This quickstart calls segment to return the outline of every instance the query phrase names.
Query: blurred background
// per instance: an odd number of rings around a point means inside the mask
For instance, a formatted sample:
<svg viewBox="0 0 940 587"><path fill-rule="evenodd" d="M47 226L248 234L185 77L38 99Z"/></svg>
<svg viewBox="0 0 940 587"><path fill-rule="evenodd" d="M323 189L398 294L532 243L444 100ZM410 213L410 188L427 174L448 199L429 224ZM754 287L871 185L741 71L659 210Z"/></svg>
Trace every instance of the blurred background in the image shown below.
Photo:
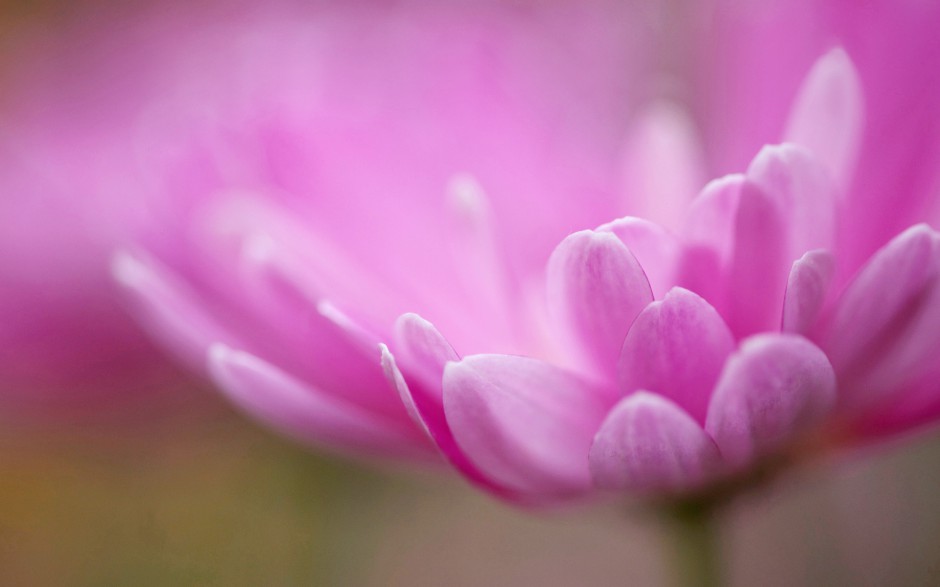
<svg viewBox="0 0 940 587"><path fill-rule="evenodd" d="M251 423L203 384L161 364L142 384L136 370L134 385L147 387L146 400L124 398L61 413L25 418L12 406L3 407L0 423L0 585L396 585L406 586L544 585L659 585L669 576L668 563L661 558L662 526L635 507L608 505L563 512L524 512L501 504L445 474L337 459L310 452ZM940 439L933 432L898 446L885 446L801 470L768 492L738 503L722 530L733 585L789 586L796 585L923 586L940 584ZM96 22L136 22L150 14L140 2L1 1L0 8L0 132L8 149L12 130L51 113L36 103L81 101L79 81L89 60L73 60L71 39L95 29ZM16 85L41 69L66 71L61 83L24 98ZM230 5L210 4L190 14L192 26L225 17ZM112 31L118 41L134 33L130 27ZM121 42L104 45L109 52L121 51ZM54 56L36 62L33 51Z"/></svg>
<svg viewBox="0 0 940 587"><path fill-rule="evenodd" d="M499 503L448 476L416 471L395 471L318 456L266 432L220 403L197 417L180 414L119 429L5 430L0 440L0 583L7 585L269 585L458 586L503 585L599 586L668 584L669 570L661 556L663 538L659 521L628 507L527 514ZM790 586L798 585L931 586L940 574L940 522L940 451L935 436L901 447L800 471L772 490L740 503L722 529L733 585Z"/></svg>

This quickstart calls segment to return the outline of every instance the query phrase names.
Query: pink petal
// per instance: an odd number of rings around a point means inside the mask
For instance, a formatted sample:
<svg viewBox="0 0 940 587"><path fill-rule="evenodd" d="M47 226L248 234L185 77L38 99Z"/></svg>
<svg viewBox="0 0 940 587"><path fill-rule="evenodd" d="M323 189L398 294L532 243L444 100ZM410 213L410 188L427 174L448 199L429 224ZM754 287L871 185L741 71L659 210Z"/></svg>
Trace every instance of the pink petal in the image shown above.
<svg viewBox="0 0 940 587"><path fill-rule="evenodd" d="M792 264L807 251L819 248L832 250L835 238L835 202L833 188L824 168L804 149L793 145L765 146L749 166L746 181L742 188L735 222L734 249L729 280L729 301L725 312L730 326L738 337L779 328L788 274Z"/></svg>
<svg viewBox="0 0 940 587"><path fill-rule="evenodd" d="M662 102L654 104L643 113L627 144L624 157L624 192L626 200L626 209L631 215L644 217L670 229L678 229L685 209L707 180L703 150L699 142L694 124L689 115L679 106Z"/></svg>
<svg viewBox="0 0 940 587"><path fill-rule="evenodd" d="M852 61L843 49L835 48L819 59L815 64L804 81L791 111L784 140L806 147L822 162L826 165L837 185L843 190L847 187L855 166L864 126L864 103L861 83Z"/></svg>
<svg viewBox="0 0 940 587"><path fill-rule="evenodd" d="M258 353L304 380L314 381L323 389L342 390L346 398L367 410L381 412L392 418L404 417L401 402L387 388L379 363L378 346L380 337L364 324L368 309L353 305L357 315L352 315L325 297L316 267L310 267L302 257L267 238L250 238L245 244L243 272L233 286L253 289L256 326L246 328L251 346L241 345L246 350ZM254 316L237 315L242 322Z"/></svg>
<svg viewBox="0 0 940 587"><path fill-rule="evenodd" d="M809 151L796 145L784 144L764 147L751 163L747 171L748 183L758 188L774 202L786 219L785 227L788 238L788 253L787 266L807 251L815 249L833 250L835 242L836 212L836 202L834 186L825 168Z"/></svg>
<svg viewBox="0 0 940 587"><path fill-rule="evenodd" d="M745 175L733 174L710 181L691 204L682 233L686 244L712 247L723 263L730 259L734 243L734 226L738 208L741 189L746 180Z"/></svg>
<svg viewBox="0 0 940 587"><path fill-rule="evenodd" d="M679 249L677 240L668 232L656 224L645 219L633 217L625 217L603 225L595 229L600 232L606 231L614 233L624 243L640 264L650 283L655 298L661 298L675 283Z"/></svg>
<svg viewBox="0 0 940 587"><path fill-rule="evenodd" d="M428 459L431 453L418 432L407 420L393 421L349 403L341 398L305 384L256 356L215 344L210 350L208 358L208 369L214 381L233 402L258 419L301 440L336 449L347 449L373 455Z"/></svg>
<svg viewBox="0 0 940 587"><path fill-rule="evenodd" d="M597 487L606 489L644 492L651 491L677 491L693 489L721 466L721 457L716 445L699 424L676 404L656 394L641 391L622 400L608 415L596 436L590 452L590 469Z"/></svg>
<svg viewBox="0 0 940 587"><path fill-rule="evenodd" d="M726 358L734 350L735 342L730 331L716 311L698 295L681 288L675 288L668 293L663 301L650 304L636 319L625 340L618 366L618 384L622 393L629 393L642 389L652 390L676 403L700 423L704 423L710 397Z"/></svg>
<svg viewBox="0 0 940 587"><path fill-rule="evenodd" d="M181 281L154 260L126 251L119 251L112 260L111 272L116 282L130 295L137 316L144 326L163 346L176 354L194 370L201 372L204 366L205 351L212 343L223 341L230 343L237 342L234 336L209 315L197 301L194 293Z"/></svg>
<svg viewBox="0 0 940 587"><path fill-rule="evenodd" d="M717 385L708 412L705 428L718 445L724 458L733 465L743 465L760 456L778 450L799 434L820 423L834 403L836 390L834 373L825 355L814 345L802 337L786 334L766 334L748 338L729 359Z"/></svg>
<svg viewBox="0 0 940 587"><path fill-rule="evenodd" d="M459 174L452 177L447 188L448 201L446 221L456 278L467 294L467 303L473 305L482 315L499 317L488 333L490 343L496 336L509 340L514 318L510 302L513 298L505 259L501 255L501 244L496 234L496 224L488 197L475 178L467 174Z"/></svg>
<svg viewBox="0 0 940 587"><path fill-rule="evenodd" d="M245 268L274 283L291 289L297 294L308 299L318 299L325 295L367 312L369 321L377 322L400 313L396 308L408 297L408 293L402 291L400 281L383 280L377 271L367 269L350 254L350 250L325 237L323 231L316 231L300 222L302 217L264 197L232 194L207 207L201 228L207 242L224 244L233 242L240 243ZM382 296L372 295L377 291L383 292Z"/></svg>
<svg viewBox="0 0 940 587"><path fill-rule="evenodd" d="M679 263L677 283L697 293L706 299L723 314L727 316L728 278L734 247L735 226L742 188L745 182L744 175L730 175L710 182L693 202L689 210L682 235L682 250Z"/></svg>
<svg viewBox="0 0 940 587"><path fill-rule="evenodd" d="M451 345L431 323L414 313L408 313L400 316L395 325L398 356L408 368L408 372L422 378L423 382L439 405L442 400L442 380L445 364L450 361L458 361L459 357Z"/></svg>
<svg viewBox="0 0 940 587"><path fill-rule="evenodd" d="M389 382L397 391L409 414L435 444L440 452L454 468L470 481L482 488L507 499L518 500L518 496L485 476L467 457L457 444L446 421L442 404L428 399L431 395L420 382L415 385L415 391L407 382L394 357L385 345L381 345L383 369Z"/></svg>
<svg viewBox="0 0 940 587"><path fill-rule="evenodd" d="M808 335L814 326L825 301L834 271L834 259L828 251L816 250L807 253L799 260L794 263L790 273L785 294L782 321L782 331Z"/></svg>
<svg viewBox="0 0 940 587"><path fill-rule="evenodd" d="M627 248L614 234L607 232L582 231L568 236L553 252L548 265L548 297L551 313L562 327L574 340L573 351L580 352L585 360L601 373L612 377L623 341L635 317L653 298L648 280L636 259Z"/></svg>
<svg viewBox="0 0 940 587"><path fill-rule="evenodd" d="M526 494L549 498L574 496L590 490L591 481L588 465L588 454L593 437L610 406L590 384L549 364L534 359L504 355L475 355L447 365L444 377L444 404L446 416L457 443L467 456L486 476L511 489Z"/></svg>
<svg viewBox="0 0 940 587"><path fill-rule="evenodd" d="M728 280L728 301L724 311L727 322L736 336L740 338L754 333L778 329L788 269L790 262L787 258L787 224L780 208L770 197L747 182L742 188L735 223L735 239Z"/></svg>
<svg viewBox="0 0 940 587"><path fill-rule="evenodd" d="M430 427L425 421L407 383L401 370L398 368L396 360L388 348L384 343L380 343L379 348L381 355L381 363L382 369L387 381L397 393L411 419L423 429L428 436L432 438Z"/></svg>
<svg viewBox="0 0 940 587"><path fill-rule="evenodd" d="M820 337L826 351L839 377L842 401L856 406L908 383L936 359L936 351L940 342L940 235L924 224L908 229L877 252L861 270L837 302L831 322Z"/></svg>

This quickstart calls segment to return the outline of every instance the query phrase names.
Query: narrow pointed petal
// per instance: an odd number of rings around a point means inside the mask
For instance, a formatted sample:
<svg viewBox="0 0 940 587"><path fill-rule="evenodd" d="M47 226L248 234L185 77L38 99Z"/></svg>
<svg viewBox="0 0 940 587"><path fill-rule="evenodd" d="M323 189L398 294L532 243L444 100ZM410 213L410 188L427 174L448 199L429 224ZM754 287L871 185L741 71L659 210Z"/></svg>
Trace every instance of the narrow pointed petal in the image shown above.
<svg viewBox="0 0 940 587"><path fill-rule="evenodd" d="M864 126L864 100L860 81L852 61L843 49L835 48L818 60L803 83L792 109L784 136L786 141L798 144L807 148L827 166L837 184L844 190L847 186L857 158Z"/></svg>
<svg viewBox="0 0 940 587"><path fill-rule="evenodd" d="M380 343L379 348L381 355L381 365L387 381L397 393L405 408L409 416L417 424L422 428L429 437L431 437L430 426L426 423L406 381L394 357L388 348L384 343Z"/></svg>
<svg viewBox="0 0 940 587"><path fill-rule="evenodd" d="M624 243L640 264L650 283L654 296L658 299L665 295L668 290L675 285L676 273L676 265L678 260L679 248L676 238L657 224L641 218L625 217L603 225L597 228L598 232L612 232Z"/></svg>
<svg viewBox="0 0 940 587"><path fill-rule="evenodd" d="M503 355L474 355L447 366L444 377L444 407L454 438L467 456L482 472L502 485L524 494L551 497L568 497L578 495L590 489L591 481L588 465L588 454L593 438L610 406L591 385L553 366L534 359Z"/></svg>
<svg viewBox="0 0 940 587"><path fill-rule="evenodd" d="M624 157L624 191L626 199L626 210L632 215L647 218L669 229L678 229L682 219L682 213L707 180L703 153L692 118L679 106L666 103L656 103L641 118L628 142Z"/></svg>
<svg viewBox="0 0 940 587"><path fill-rule="evenodd" d="M831 321L821 337L822 343L839 377L843 402L854 405L863 404L908 382L935 358L936 349L940 342L940 283L940 235L925 224L908 229L876 253L850 284L837 302Z"/></svg>
<svg viewBox="0 0 940 587"><path fill-rule="evenodd" d="M174 352L192 368L201 372L204 366L204 354L211 343L218 341L234 342L235 338L203 309L203 305L196 302L194 295L182 282L152 259L126 251L120 251L113 257L111 269L114 280L131 296L138 318L149 332L167 348Z"/></svg>
<svg viewBox="0 0 940 587"><path fill-rule="evenodd" d="M548 265L548 297L551 313L567 335L573 338L572 350L581 352L585 360L600 373L613 377L620 348L632 322L642 309L653 300L648 280L636 259L627 248L614 234L607 232L582 231L568 236L553 252Z"/></svg>
<svg viewBox="0 0 940 587"><path fill-rule="evenodd" d="M827 415L835 400L835 376L824 353L807 340L794 334L757 335L744 341L738 351L730 357L716 387L708 413L705 429L716 442L725 460L736 466L745 465L755 458L779 450L801 433L820 423Z"/></svg>
<svg viewBox="0 0 940 587"><path fill-rule="evenodd" d="M782 322L782 331L796 334L809 335L816 323L826 299L835 266L833 256L826 250L815 250L807 253L793 264L788 281L785 295Z"/></svg>
<svg viewBox="0 0 940 587"><path fill-rule="evenodd" d="M511 299L507 269L501 256L490 205L487 195L474 177L468 174L456 174L449 182L447 191L449 240L457 279L465 289L467 302L485 314L496 314L500 316L499 326L507 332L490 333L491 337L497 334L506 338L513 325L513 317L509 303Z"/></svg>
<svg viewBox="0 0 940 587"><path fill-rule="evenodd" d="M596 486L603 489L640 492L663 491L673 492L694 489L720 468L722 460L717 446L696 421L679 406L663 397L649 392L641 391L624 399L614 407L603 423L592 445L589 457L591 472Z"/></svg>
<svg viewBox="0 0 940 587"><path fill-rule="evenodd" d="M410 372L421 378L429 391L433 392L433 397L440 404L443 372L447 361L459 361L459 356L450 344L432 324L417 314L408 313L400 316L395 325L396 337L399 356Z"/></svg>
<svg viewBox="0 0 940 587"><path fill-rule="evenodd" d="M213 345L208 355L208 369L214 381L234 403L262 421L303 441L315 443L328 448L347 448L357 452L384 456L428 458L432 453L422 439L420 432L407 421L392 421L348 403L338 397L302 383L276 367L251 354L234 350L224 345Z"/></svg>
<svg viewBox="0 0 940 587"><path fill-rule="evenodd" d="M725 361L734 348L734 338L721 317L704 299L686 289L673 288L662 302L654 302L640 313L626 337L618 366L618 386L622 393L629 393L642 389L652 390L678 404L700 424L704 423L710 397Z"/></svg>
<svg viewBox="0 0 940 587"><path fill-rule="evenodd" d="M409 292L402 291L403 284L396 280L386 279L372 268L367 269L345 249L318 232L298 221L298 217L259 196L233 194L221 199L207 210L202 229L206 241L219 243L234 242L241 243L244 266L278 287L283 286L308 299L317 299L327 294L331 299L342 299L347 306L361 309L370 321L382 322L401 313L396 309L408 298ZM376 291L383 291L383 296L371 295Z"/></svg>
<svg viewBox="0 0 940 587"><path fill-rule="evenodd" d="M285 249L272 240L254 238L247 245L249 260L241 284L251 287L255 295L265 296L259 305L266 311L261 319L266 326L276 327L277 336L284 342L277 347L265 349L264 356L300 377L314 381L323 389L343 389L346 397L366 409L380 412L394 418L404 416L401 403L393 394L384 393L386 387L377 352L380 337L366 325L363 308L355 306L356 314L351 314L331 300L324 297L323 283L315 267L311 269L297 253ZM244 350L257 351L258 347L248 347Z"/></svg>

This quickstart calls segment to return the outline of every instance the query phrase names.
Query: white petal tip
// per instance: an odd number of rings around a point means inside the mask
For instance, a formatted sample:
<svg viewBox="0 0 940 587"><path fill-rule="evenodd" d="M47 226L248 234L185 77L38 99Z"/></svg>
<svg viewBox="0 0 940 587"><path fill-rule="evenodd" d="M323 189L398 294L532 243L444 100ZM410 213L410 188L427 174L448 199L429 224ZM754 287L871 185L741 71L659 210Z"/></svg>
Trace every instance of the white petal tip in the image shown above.
<svg viewBox="0 0 940 587"><path fill-rule="evenodd" d="M126 287L135 288L141 285L146 279L149 272L144 263L133 254L126 250L118 250L112 256L110 268L111 274L115 281Z"/></svg>

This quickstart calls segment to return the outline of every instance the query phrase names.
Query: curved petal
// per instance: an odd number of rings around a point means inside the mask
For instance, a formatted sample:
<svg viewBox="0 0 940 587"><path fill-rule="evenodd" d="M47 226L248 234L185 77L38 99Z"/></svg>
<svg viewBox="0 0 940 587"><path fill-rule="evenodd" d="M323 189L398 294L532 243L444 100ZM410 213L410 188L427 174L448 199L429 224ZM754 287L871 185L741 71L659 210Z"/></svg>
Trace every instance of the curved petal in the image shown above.
<svg viewBox="0 0 940 587"><path fill-rule="evenodd" d="M697 293L709 301L722 315L727 316L728 278L734 246L735 223L745 176L734 174L711 181L693 202L688 212L682 234L682 248L679 261L677 284Z"/></svg>
<svg viewBox="0 0 940 587"><path fill-rule="evenodd" d="M806 147L827 166L841 191L846 188L851 177L861 143L862 132L864 127L864 103L861 83L852 61L842 48L835 48L819 59L810 71L801 88L792 108L784 136L785 140Z"/></svg>
<svg viewBox="0 0 940 587"><path fill-rule="evenodd" d="M825 302L829 289L829 285L834 273L835 262L831 254L824 250L814 250L807 253L793 264L788 280L785 294L782 321L782 331L798 334L808 335L814 326Z"/></svg>
<svg viewBox="0 0 940 587"><path fill-rule="evenodd" d="M679 491L693 489L718 470L722 462L717 446L699 424L676 404L656 394L641 391L626 398L616 405L605 420L596 436L590 452L590 468L596 486L605 489L645 492L650 491Z"/></svg>
<svg viewBox="0 0 940 587"><path fill-rule="evenodd" d="M598 232L612 232L624 243L640 264L650 283L655 298L661 298L675 283L679 249L677 239L657 224L645 219L633 217L625 217L603 225L597 228Z"/></svg>
<svg viewBox="0 0 940 587"><path fill-rule="evenodd" d="M834 188L825 168L809 151L797 145L782 144L764 146L749 166L746 174L748 183L758 188L772 200L784 216L787 239L787 264L797 259L807 251L815 249L834 250L836 221L836 201Z"/></svg>
<svg viewBox="0 0 940 587"><path fill-rule="evenodd" d="M381 348L383 369L389 382L398 393L410 416L425 432L429 439L433 441L439 451L455 469L467 479L482 488L504 498L519 501L518 497L510 491L494 482L482 473L478 469L467 457L457 444L445 418L442 404L428 401L429 394L418 384L415 392L409 385L388 348L383 344Z"/></svg>
<svg viewBox="0 0 940 587"><path fill-rule="evenodd" d="M445 366L447 362L459 360L459 356L450 344L436 328L428 321L415 313L405 313L397 319L395 327L398 355L410 372L421 378L435 400L440 404L442 395L442 379Z"/></svg>
<svg viewBox="0 0 940 587"><path fill-rule="evenodd" d="M923 366L935 360L936 349L940 343L940 284L940 234L924 224L909 229L894 239L875 254L854 279L837 302L831 320L819 339L839 377L842 401L854 405L864 403L903 385L917 375Z"/></svg>
<svg viewBox="0 0 940 587"><path fill-rule="evenodd" d="M730 331L716 311L702 297L681 288L675 288L668 293L663 301L650 304L636 319L625 340L618 366L618 385L623 394L642 389L652 390L668 398L680 406L700 423L704 423L712 391L727 357L734 350L735 341Z"/></svg>
<svg viewBox="0 0 940 587"><path fill-rule="evenodd" d="M725 314L732 329L738 337L779 328L787 279L792 263L808 251L819 248L833 249L835 236L835 202L833 188L825 170L805 149L794 145L764 146L749 166L745 182L742 187L734 227L734 241L729 278L729 300Z"/></svg>
<svg viewBox="0 0 940 587"><path fill-rule="evenodd" d="M835 377L830 364L821 350L803 337L785 334L757 335L744 341L738 351L729 358L714 393L708 412L705 428L718 445L724 458L732 465L745 465L753 459L781 448L797 435L816 425L827 415L835 400Z"/></svg>
<svg viewBox="0 0 940 587"><path fill-rule="evenodd" d="M589 490L591 481L588 465L588 455L592 440L610 405L590 384L549 364L530 358L501 355L474 355L446 366L444 378L444 405L448 423L458 444L467 456L482 472L502 485L524 494L552 498L577 496Z"/></svg>
<svg viewBox="0 0 940 587"><path fill-rule="evenodd" d="M264 360L249 353L233 350L224 345L216 344L211 347L208 357L208 368L213 380L234 403L256 418L303 441L341 450L349 449L367 455L402 457L426 460L434 454L417 429L407 420L393 421L349 403L338 397L302 383Z"/></svg>
<svg viewBox="0 0 940 587"><path fill-rule="evenodd" d="M642 309L653 300L648 280L636 259L627 248L614 234L607 232L581 231L566 238L553 252L548 265L548 298L550 311L563 329L574 339L575 345L571 348L580 352L586 361L601 373L612 377L621 346L632 322Z"/></svg>

